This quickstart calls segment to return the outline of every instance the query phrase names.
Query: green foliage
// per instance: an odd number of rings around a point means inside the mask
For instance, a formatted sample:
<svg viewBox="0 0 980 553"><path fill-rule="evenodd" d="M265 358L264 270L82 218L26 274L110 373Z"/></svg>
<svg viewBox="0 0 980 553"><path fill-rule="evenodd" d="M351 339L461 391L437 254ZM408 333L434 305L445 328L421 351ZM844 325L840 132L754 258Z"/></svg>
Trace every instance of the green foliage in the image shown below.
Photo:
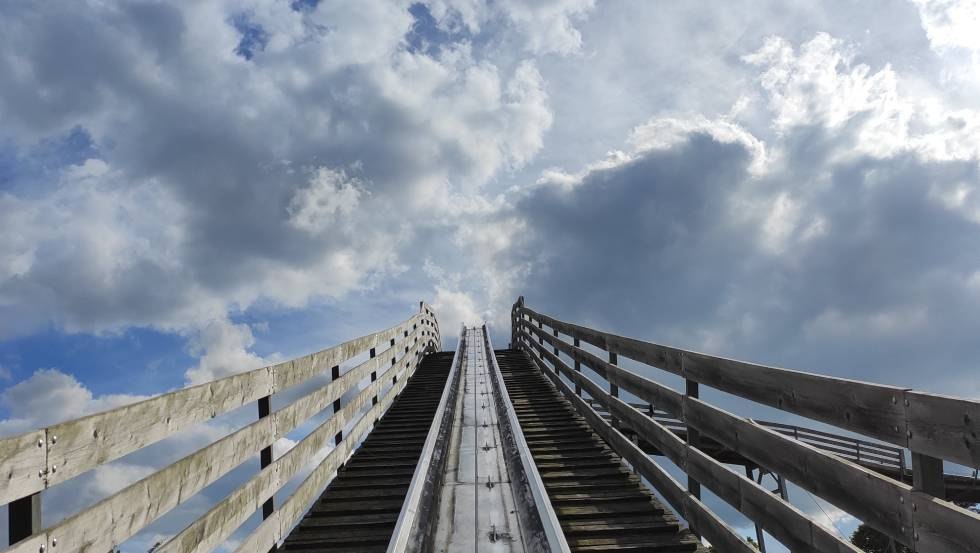
<svg viewBox="0 0 980 553"><path fill-rule="evenodd" d="M891 553L889 547L890 539L885 535L862 523L851 536L851 543L868 553ZM903 545L896 543L894 553L911 553L911 549Z"/></svg>

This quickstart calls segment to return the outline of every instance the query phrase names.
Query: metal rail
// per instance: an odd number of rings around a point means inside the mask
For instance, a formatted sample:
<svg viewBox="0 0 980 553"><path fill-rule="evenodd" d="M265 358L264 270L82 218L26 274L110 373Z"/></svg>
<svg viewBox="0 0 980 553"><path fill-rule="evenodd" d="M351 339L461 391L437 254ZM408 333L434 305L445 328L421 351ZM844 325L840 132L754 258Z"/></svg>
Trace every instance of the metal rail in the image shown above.
<svg viewBox="0 0 980 553"><path fill-rule="evenodd" d="M495 355L487 326L483 325L483 331L487 354L491 361L493 372L492 387L497 400L498 420L505 440L509 441L516 453L517 459L509 455L505 456L508 462L518 466L511 471L515 497L524 502L522 525L527 533L531 527L541 528L541 536L529 535L526 547L529 552L569 553L570 549L522 431Z"/></svg>
<svg viewBox="0 0 980 553"><path fill-rule="evenodd" d="M438 511L439 488L441 481L446 458L445 451L450 442L446 438L452 424L465 341L465 327L462 327L450 370L440 401L431 425L419 460L387 550L388 553L396 553L424 551L431 537L433 519L429 516Z"/></svg>

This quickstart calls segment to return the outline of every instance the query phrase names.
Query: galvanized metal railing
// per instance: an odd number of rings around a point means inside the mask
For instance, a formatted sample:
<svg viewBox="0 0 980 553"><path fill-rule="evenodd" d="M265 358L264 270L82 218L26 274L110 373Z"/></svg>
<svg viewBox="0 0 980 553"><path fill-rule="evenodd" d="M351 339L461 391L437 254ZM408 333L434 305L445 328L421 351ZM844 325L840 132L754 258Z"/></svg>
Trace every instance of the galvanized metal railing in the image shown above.
<svg viewBox="0 0 980 553"><path fill-rule="evenodd" d="M374 422L385 412L417 367L425 352L442 348L438 322L432 309L423 302L417 314L394 326L306 356L157 396L140 402L0 440L0 504L9 503L11 547L6 551L22 553L108 552L243 463L259 456L262 469L187 527L154 550L158 553L210 551L219 545L261 508L264 521L236 550L266 553L289 532ZM40 519L41 494L51 487L226 412L253 402L258 405L258 420L161 469L52 526L44 527ZM273 461L271 444L331 405L334 413L282 456ZM322 374L330 367L332 382L308 393L274 412L269 397ZM278 509L272 502L273 495L305 466L333 439L334 447ZM367 353L368 359L342 373L341 365ZM370 377L370 383L358 391L359 382ZM346 437L342 430L352 423L354 427Z"/></svg>
<svg viewBox="0 0 980 553"><path fill-rule="evenodd" d="M526 307L521 297L512 309L512 345L525 351L617 453L649 480L695 531L709 539L719 550L749 553L756 550L700 500L702 484L795 552L860 551L841 536L823 526L786 500L702 450L702 435L768 471L790 481L916 551L939 553L974 553L980 543L980 516L944 499L943 460L971 467L980 466L980 401L936 395L910 389L844 379L732 360L620 336L555 319ZM845 455L788 434L785 428L768 426L728 412L698 398L703 385L911 451L913 480L912 486L873 471ZM685 391L679 391L619 366L619 355L684 378ZM651 444L688 475L686 488L619 430L623 425ZM663 422L618 398L621 389L666 412L685 427L684 439ZM607 353L601 357L582 347L583 342ZM609 421L592 407L598 402L611 416ZM582 369L588 368L598 379L588 376Z"/></svg>

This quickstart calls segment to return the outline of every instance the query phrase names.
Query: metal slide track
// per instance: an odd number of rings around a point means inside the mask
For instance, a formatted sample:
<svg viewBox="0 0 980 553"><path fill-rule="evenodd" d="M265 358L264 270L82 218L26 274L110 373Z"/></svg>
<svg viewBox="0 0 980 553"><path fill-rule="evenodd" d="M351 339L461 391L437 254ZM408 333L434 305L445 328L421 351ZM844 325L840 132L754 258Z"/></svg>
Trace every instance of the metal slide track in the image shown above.
<svg viewBox="0 0 980 553"><path fill-rule="evenodd" d="M400 395L320 497L284 542L282 549L288 551L309 551L339 553L366 553L386 551L402 507L451 368L453 351L427 355Z"/></svg>
<svg viewBox="0 0 980 553"><path fill-rule="evenodd" d="M699 540L687 530L681 528L677 520L624 464L531 362L526 353L518 350L496 350L495 355L523 433L571 551L575 552L626 551L641 553L698 551Z"/></svg>

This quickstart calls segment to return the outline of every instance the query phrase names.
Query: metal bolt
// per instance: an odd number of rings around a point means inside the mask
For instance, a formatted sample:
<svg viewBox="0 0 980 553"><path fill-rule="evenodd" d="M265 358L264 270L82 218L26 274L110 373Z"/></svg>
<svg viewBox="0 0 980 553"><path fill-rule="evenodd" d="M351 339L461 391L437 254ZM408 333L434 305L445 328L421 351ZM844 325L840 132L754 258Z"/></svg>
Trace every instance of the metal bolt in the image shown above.
<svg viewBox="0 0 980 553"><path fill-rule="evenodd" d="M40 553L44 553L46 548L44 544L41 544L39 547L39 549Z"/></svg>
<svg viewBox="0 0 980 553"><path fill-rule="evenodd" d="M52 547L56 547L57 545L57 539L55 538L53 539L52 540Z"/></svg>
<svg viewBox="0 0 980 553"><path fill-rule="evenodd" d="M57 471L57 465L53 465L51 471L53 473Z"/></svg>
<svg viewBox="0 0 980 553"><path fill-rule="evenodd" d="M38 474L39 478L43 478L44 476L44 470L42 469L38 471Z"/></svg>
<svg viewBox="0 0 980 553"><path fill-rule="evenodd" d="M904 497L900 497L900 503L904 504Z"/></svg>
<svg viewBox="0 0 980 553"><path fill-rule="evenodd" d="M51 439L52 444L56 444L58 440L58 437L55 435L53 435Z"/></svg>
<svg viewBox="0 0 980 553"><path fill-rule="evenodd" d="M38 448L43 447L43 439L41 439L39 438L37 442Z"/></svg>

